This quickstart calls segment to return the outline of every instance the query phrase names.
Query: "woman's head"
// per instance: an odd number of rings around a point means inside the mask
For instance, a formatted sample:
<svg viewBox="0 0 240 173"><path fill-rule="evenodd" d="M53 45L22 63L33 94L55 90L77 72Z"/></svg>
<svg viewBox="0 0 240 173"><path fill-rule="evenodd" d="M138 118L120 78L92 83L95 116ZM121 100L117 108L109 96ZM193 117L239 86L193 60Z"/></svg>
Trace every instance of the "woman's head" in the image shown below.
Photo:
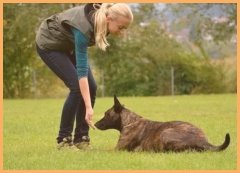
<svg viewBox="0 0 240 173"><path fill-rule="evenodd" d="M118 35L122 34L124 30L128 28L129 24L133 21L133 15L131 10L127 4L121 3L112 4L108 3L103 3L100 7L100 8L96 10L94 24L95 22L95 37L96 43L99 48L103 50L105 50L108 45L109 45L106 39L106 37L107 33Z"/></svg>

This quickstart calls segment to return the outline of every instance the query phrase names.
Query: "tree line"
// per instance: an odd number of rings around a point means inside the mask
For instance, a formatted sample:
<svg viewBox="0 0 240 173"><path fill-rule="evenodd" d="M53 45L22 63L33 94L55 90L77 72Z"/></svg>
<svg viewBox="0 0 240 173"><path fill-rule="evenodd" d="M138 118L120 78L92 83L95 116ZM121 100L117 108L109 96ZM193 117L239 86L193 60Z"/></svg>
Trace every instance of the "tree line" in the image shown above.
<svg viewBox="0 0 240 173"><path fill-rule="evenodd" d="M236 4L131 4L134 15L134 23L131 25L123 39L109 37L110 46L105 53L94 47L89 48L89 57L92 69L98 85L98 96L110 96L114 94L125 96L136 96L167 95L171 94L171 85L174 80L174 94L181 94L217 93L236 92L236 43L233 41L236 36ZM4 42L3 47L3 86L4 98L59 97L66 94L67 90L64 85L43 63L39 58L35 49L35 34L42 20L50 15L80 4L4 4L3 23L3 38ZM174 70L174 79L171 74ZM180 37L185 34L185 37Z"/></svg>

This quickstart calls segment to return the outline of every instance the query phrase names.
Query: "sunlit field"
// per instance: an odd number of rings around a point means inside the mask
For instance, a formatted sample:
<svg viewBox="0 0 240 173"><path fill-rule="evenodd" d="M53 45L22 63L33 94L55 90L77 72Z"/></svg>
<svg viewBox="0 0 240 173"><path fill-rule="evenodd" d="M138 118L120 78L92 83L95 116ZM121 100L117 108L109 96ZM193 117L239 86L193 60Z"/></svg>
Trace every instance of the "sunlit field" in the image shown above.
<svg viewBox="0 0 240 173"><path fill-rule="evenodd" d="M137 153L132 152L116 151L114 148L118 140L119 132L115 130L102 131L90 129L91 146L91 150L81 151L77 151L69 149L59 151L56 148L56 139L58 132L61 110L64 100L62 99L48 99L16 100L4 100L3 135L3 165L5 170L194 170L198 169L203 170L221 170L236 169L237 155L236 124L237 98L235 94L227 94L225 95L209 95L175 96L143 97L119 97L120 102L129 109L148 119L160 121L166 121L179 120L189 122L201 128L207 135L210 143L217 145L222 144L226 133L230 133L231 141L230 145L225 151L219 152L207 152L201 153L195 152L171 153L149 153L145 152ZM105 111L113 105L113 98L97 98L94 110L94 123L103 116Z"/></svg>

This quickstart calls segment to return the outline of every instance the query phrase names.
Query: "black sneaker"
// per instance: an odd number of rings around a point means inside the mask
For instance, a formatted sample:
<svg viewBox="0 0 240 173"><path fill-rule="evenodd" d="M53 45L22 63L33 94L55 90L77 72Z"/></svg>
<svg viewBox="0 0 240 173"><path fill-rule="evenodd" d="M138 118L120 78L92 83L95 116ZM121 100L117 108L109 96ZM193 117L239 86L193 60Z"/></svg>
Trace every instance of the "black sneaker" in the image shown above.
<svg viewBox="0 0 240 173"><path fill-rule="evenodd" d="M57 149L61 150L60 149L68 148L66 149L74 148L73 142L72 141L72 137L70 136L68 137L63 138L62 142L61 142L57 144Z"/></svg>
<svg viewBox="0 0 240 173"><path fill-rule="evenodd" d="M85 149L83 150L87 149L90 149L90 138L87 136L82 136L81 138L75 141L74 140L74 145L79 149Z"/></svg>

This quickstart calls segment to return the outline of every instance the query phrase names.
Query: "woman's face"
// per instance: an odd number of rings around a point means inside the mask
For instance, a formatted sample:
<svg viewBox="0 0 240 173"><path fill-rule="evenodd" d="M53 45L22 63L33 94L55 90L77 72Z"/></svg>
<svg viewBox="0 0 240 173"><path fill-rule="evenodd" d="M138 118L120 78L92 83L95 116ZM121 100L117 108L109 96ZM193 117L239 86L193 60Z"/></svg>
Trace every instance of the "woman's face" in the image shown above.
<svg viewBox="0 0 240 173"><path fill-rule="evenodd" d="M125 30L127 29L129 24L130 24L130 20L127 18L122 16L116 17L118 18L113 18L109 16L107 16L108 30L109 33L115 35L123 35L124 31Z"/></svg>

